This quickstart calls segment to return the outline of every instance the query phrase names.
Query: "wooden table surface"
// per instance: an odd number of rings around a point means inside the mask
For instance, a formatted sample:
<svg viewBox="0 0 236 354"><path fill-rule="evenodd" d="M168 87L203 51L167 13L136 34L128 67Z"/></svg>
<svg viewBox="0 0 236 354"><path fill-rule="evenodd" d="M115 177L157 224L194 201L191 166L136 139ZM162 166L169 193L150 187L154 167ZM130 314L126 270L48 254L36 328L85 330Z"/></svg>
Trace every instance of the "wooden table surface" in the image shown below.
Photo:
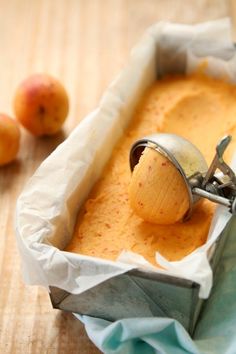
<svg viewBox="0 0 236 354"><path fill-rule="evenodd" d="M52 138L36 139L22 129L21 149L17 160L9 166L0 169L0 280L0 353L44 354L63 353L95 354L100 352L89 340L82 325L73 315L52 309L46 289L38 287L25 286L22 279L20 261L15 241L13 220L16 199L28 179L43 160L61 142L86 114L96 107L104 89L119 71L126 61L130 50L147 27L160 20L169 20L174 22L193 23L229 16L235 13L235 1L222 0L63 0L0 0L0 111L12 115L12 100L15 89L19 82L30 74L37 72L47 72L59 78L67 88L70 98L70 113L64 129L64 134Z"/></svg>

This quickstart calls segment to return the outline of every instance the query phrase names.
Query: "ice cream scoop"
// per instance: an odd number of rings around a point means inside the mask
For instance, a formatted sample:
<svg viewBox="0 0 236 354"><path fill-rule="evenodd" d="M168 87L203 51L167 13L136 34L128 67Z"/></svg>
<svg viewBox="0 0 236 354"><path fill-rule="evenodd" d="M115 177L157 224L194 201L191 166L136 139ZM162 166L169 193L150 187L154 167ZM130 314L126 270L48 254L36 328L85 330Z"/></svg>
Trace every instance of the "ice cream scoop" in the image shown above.
<svg viewBox="0 0 236 354"><path fill-rule="evenodd" d="M146 221L159 224L171 224L188 218L191 214L193 205L201 198L206 198L212 201L229 207L230 211L235 214L236 206L236 180L234 172L223 160L223 154L231 139L231 136L224 137L216 147L216 154L209 168L204 158L199 150L192 143L185 139L174 134L154 134L139 140L132 146L130 153L130 163L131 171L133 171L129 189L130 204L134 211L138 215ZM218 177L215 173L216 169L221 170L221 175Z"/></svg>
<svg viewBox="0 0 236 354"><path fill-rule="evenodd" d="M149 222L159 224L172 224L183 219L184 215L188 212L190 205L189 194L185 183L181 175L172 162L165 156L151 148L146 147L143 152L138 163L135 167L133 173L129 189L130 204L133 209L140 217Z"/></svg>

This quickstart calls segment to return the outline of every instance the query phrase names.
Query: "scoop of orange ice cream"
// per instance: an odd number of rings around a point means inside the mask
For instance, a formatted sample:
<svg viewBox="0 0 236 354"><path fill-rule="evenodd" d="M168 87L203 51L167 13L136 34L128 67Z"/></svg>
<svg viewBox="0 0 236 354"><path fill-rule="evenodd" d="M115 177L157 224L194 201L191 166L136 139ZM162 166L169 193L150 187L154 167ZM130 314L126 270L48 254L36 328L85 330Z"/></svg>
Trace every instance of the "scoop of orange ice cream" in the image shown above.
<svg viewBox="0 0 236 354"><path fill-rule="evenodd" d="M152 148L146 148L140 158L139 163L135 166L130 183L129 192L130 204L136 214L146 221L158 224L173 224L183 219L189 208L189 195L183 178L178 170L170 160Z"/></svg>

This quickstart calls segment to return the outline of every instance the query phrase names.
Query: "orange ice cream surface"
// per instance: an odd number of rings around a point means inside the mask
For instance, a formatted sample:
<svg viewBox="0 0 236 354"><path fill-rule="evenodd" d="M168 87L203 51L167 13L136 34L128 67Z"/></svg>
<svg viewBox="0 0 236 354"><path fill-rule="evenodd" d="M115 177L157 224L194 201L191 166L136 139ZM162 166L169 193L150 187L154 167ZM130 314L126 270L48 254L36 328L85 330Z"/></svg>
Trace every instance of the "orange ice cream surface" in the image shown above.
<svg viewBox="0 0 236 354"><path fill-rule="evenodd" d="M159 225L143 221L131 208L129 198L129 187L131 176L129 165L129 154L130 148L134 141L146 135L158 132L174 133L188 139L200 149L209 165L215 153L215 147L218 140L226 134L231 134L233 139L225 154L225 159L229 162L235 148L236 126L236 86L226 82L207 77L202 74L194 74L190 76L178 76L168 77L158 81L149 88L137 108L130 125L121 140L114 149L109 162L104 170L100 179L95 185L79 215L72 239L66 250L86 255L94 256L106 259L115 260L122 250L128 250L139 254L156 266L155 251L159 252L170 261L179 260L190 253L206 241L215 206L212 202L205 200L195 206L193 214L187 222L180 222L170 225Z"/></svg>

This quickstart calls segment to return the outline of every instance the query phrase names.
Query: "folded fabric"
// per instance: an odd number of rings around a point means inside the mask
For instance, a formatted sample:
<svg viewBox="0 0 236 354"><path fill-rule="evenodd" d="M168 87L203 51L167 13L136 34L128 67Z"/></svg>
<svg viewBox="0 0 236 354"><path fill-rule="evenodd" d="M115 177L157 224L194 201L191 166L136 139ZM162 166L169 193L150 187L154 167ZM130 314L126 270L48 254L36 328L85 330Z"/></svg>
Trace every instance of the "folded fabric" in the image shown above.
<svg viewBox="0 0 236 354"><path fill-rule="evenodd" d="M87 333L90 338L102 352L116 354L135 354L174 353L176 354L191 353L195 354L200 353L185 330L177 321L166 318L149 318L125 319L117 321L113 323L100 319L83 316L82 320L85 325Z"/></svg>
<svg viewBox="0 0 236 354"><path fill-rule="evenodd" d="M179 322L175 320L166 318L141 318L123 319L112 323L108 321L85 316L76 315L84 324L88 335L93 342L103 353L110 354L181 354L185 353L198 354L236 354L236 243L236 217L234 217L225 248L218 269L212 292L210 297L206 302L197 325L193 340Z"/></svg>

